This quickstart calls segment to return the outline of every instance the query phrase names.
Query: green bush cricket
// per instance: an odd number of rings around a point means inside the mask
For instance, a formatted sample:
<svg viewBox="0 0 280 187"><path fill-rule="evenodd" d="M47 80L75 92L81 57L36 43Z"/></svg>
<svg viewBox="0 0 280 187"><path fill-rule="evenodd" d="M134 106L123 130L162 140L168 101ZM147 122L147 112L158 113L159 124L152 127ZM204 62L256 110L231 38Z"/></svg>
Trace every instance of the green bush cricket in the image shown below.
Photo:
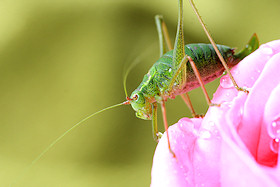
<svg viewBox="0 0 280 187"><path fill-rule="evenodd" d="M174 50L171 50L171 45L167 30L161 16L156 16L156 20L159 36L161 55L160 59L152 66L137 89L127 99L128 101L124 104L131 104L133 108L136 112L136 116L142 119L152 120L154 140L158 141L161 135L157 129L157 103L161 104L163 119L168 141L168 146L171 153L175 156L170 146L168 134L168 127L166 115L165 104L168 98L175 98L175 96L180 95L192 112L193 117L199 117L194 111L187 92L199 86L201 86L209 106L219 105L211 103L210 99L205 89L204 84L214 80L222 74L226 70L230 77L236 89L248 93L248 91L239 87L236 83L229 70L229 68L235 65L248 55L258 48L259 44L256 34L254 34L245 48L237 54L234 54L234 49L223 45L216 45L204 24L192 0L190 2L201 24L211 43L212 44L184 44L183 29L183 1L179 0L179 9L178 24ZM167 43L169 52L166 52L164 43Z"/></svg>
<svg viewBox="0 0 280 187"><path fill-rule="evenodd" d="M161 105L166 133L168 135L168 127L166 115L165 104L168 98L173 98L178 95L180 95L192 112L193 117L200 117L194 111L187 92L197 87L201 86L209 106L213 105L218 106L218 104L212 104L205 88L204 84L209 82L217 78L226 70L237 90L247 92L245 89L238 87L231 74L229 68L237 64L238 62L258 48L259 45L257 36L254 34L245 48L238 53L234 55L234 49L223 45L216 45L206 28L192 0L189 0L201 24L211 43L212 44L184 44L183 29L183 4L182 0L178 0L179 4L179 12L177 33L173 51L168 33L167 28L163 20L162 16L156 16L156 23L158 31L160 44L160 59L153 65L145 76L142 82L135 91L134 90L129 98L127 95L127 99L125 102L108 107L90 115L79 122L60 136L43 151L31 164L27 169L31 167L51 148L69 132L87 120L99 113L118 106L127 105L131 104L133 108L136 112L136 116L142 119L152 120L153 132L154 138L157 142L161 136L157 129L157 102ZM175 156L170 146L169 137L168 138L169 150Z"/></svg>

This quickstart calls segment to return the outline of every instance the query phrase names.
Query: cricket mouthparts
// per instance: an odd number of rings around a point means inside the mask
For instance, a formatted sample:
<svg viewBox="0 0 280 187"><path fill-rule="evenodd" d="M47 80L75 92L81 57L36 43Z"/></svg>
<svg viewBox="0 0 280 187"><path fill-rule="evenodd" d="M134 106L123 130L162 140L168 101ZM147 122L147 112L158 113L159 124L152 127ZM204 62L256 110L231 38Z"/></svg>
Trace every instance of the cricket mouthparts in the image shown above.
<svg viewBox="0 0 280 187"><path fill-rule="evenodd" d="M129 98L131 97L126 97L127 100L122 103L123 105L127 105L131 104L130 101L134 99Z"/></svg>

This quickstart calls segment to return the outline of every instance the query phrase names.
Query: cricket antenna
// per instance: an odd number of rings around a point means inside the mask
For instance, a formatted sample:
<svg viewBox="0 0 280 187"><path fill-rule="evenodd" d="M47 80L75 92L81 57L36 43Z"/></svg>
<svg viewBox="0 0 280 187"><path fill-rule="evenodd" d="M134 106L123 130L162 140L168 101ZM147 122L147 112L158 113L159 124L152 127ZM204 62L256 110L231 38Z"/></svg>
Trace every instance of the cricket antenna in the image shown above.
<svg viewBox="0 0 280 187"><path fill-rule="evenodd" d="M123 85L126 98L128 98L127 90L126 85L128 75L131 70L140 62L141 62L141 56L138 56L129 66L123 75Z"/></svg>
<svg viewBox="0 0 280 187"><path fill-rule="evenodd" d="M125 66L123 73L124 71L123 76L123 85L126 98L128 98L127 90L126 85L128 75L134 67L140 63L144 58L145 57L150 54L153 50L151 50L155 47L154 46L153 44L148 47L135 58L134 59L128 66L129 67Z"/></svg>
<svg viewBox="0 0 280 187"><path fill-rule="evenodd" d="M30 163L18 176L10 185L10 187L15 184L31 169L42 157L43 156L59 141L66 135L74 129L79 126L84 122L96 115L105 111L111 109L124 105L128 105L130 104L130 100L128 98L128 100L118 104L107 107L96 112L84 118L74 125L69 129L62 134L50 144Z"/></svg>

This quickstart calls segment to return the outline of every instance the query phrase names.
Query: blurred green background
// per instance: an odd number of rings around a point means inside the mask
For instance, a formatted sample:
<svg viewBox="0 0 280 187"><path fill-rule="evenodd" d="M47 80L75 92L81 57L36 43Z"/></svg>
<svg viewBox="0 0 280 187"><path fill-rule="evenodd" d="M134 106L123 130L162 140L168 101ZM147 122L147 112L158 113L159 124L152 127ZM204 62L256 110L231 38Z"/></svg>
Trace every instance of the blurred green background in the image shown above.
<svg viewBox="0 0 280 187"><path fill-rule="evenodd" d="M143 76L158 57L159 53L156 28L154 22L154 15L163 13L171 35L174 39L177 21L177 0L107 0L102 2L95 0L67 0L55 1L15 0L13 1L0 1L0 84L1 88L0 97L1 110L0 127L0 186L8 186L37 155L56 138L82 118L105 107L125 100L122 81L124 69L136 58L141 56L141 63L132 70L128 79L127 88L130 94L141 81ZM151 122L137 119L130 106L124 106L103 113L93 118L66 136L21 178L14 186L65 186L69 187L76 186L149 186L153 154L156 146L151 134ZM230 0L196 0L197 6L216 42L227 45L240 48L244 46L254 32L258 33L261 43L279 39L280 0L255 1ZM189 4L185 0L184 13L185 42L205 42L209 43ZM190 116L190 112L180 98L167 102L168 120L170 124L176 123L181 117ZM199 113L206 113L207 106L201 90L197 89L190 93L194 106ZM211 96L217 87L219 80L207 85Z"/></svg>

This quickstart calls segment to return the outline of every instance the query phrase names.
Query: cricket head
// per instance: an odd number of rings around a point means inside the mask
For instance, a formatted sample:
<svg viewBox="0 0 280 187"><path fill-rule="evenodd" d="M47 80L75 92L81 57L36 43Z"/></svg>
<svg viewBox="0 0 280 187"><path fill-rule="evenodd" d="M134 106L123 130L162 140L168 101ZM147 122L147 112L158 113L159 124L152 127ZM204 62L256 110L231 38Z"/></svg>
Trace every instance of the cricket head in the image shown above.
<svg viewBox="0 0 280 187"><path fill-rule="evenodd" d="M131 95L131 97L126 99L128 100L129 104L130 103L132 107L136 112L136 116L141 119L147 120L151 120L152 118L152 107L151 105L145 97L141 91L137 90L135 90Z"/></svg>

